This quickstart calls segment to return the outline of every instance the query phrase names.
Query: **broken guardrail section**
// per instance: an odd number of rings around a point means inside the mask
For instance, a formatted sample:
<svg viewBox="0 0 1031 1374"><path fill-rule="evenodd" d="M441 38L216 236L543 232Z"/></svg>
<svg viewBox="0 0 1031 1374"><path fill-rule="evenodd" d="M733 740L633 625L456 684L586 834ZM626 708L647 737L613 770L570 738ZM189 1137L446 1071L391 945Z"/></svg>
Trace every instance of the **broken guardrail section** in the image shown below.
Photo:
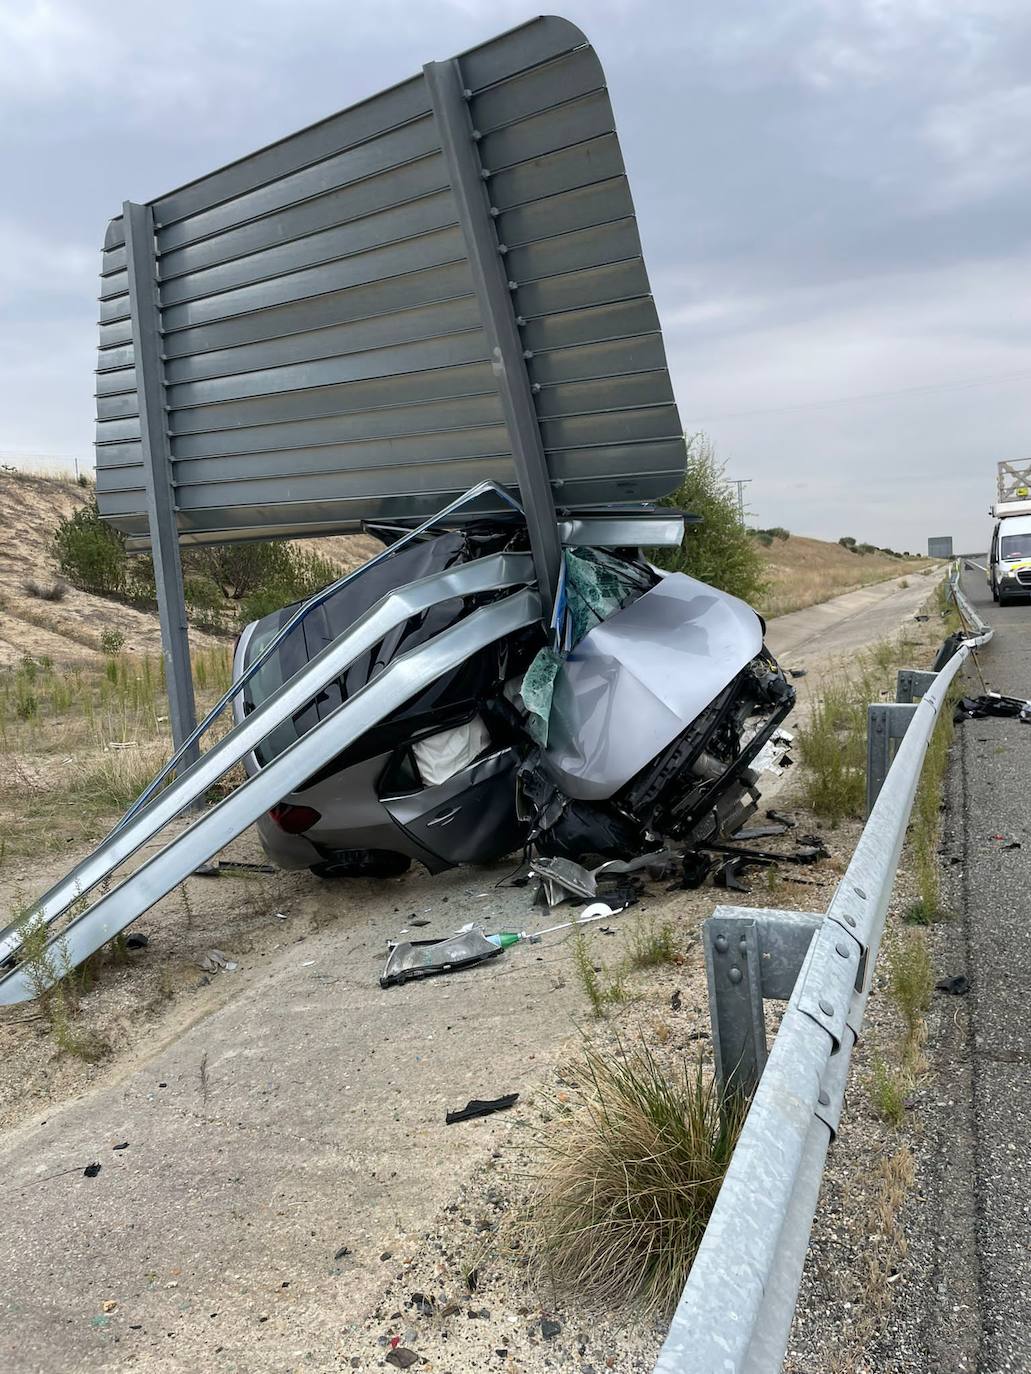
<svg viewBox="0 0 1031 1374"><path fill-rule="evenodd" d="M862 1024L899 859L927 748L950 686L972 652L989 641L993 632L964 597L953 569L951 590L971 632L931 680L912 671L900 676L901 696L922 692L874 799L853 859L824 914L719 907L703 930L717 1075L728 1087L754 1097L699 1251L654 1370L660 1374L767 1374L781 1369L786 1349L828 1149L838 1128L851 1054ZM763 1011L764 998L786 998L787 1007L768 1058Z"/></svg>

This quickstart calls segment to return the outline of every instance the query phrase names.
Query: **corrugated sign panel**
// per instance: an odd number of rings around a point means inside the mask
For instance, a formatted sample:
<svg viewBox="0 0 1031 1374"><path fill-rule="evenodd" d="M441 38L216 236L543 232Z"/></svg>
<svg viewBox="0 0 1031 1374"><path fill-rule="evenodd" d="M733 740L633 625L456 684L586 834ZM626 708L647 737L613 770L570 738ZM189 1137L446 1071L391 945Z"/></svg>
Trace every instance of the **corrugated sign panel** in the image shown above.
<svg viewBox="0 0 1031 1374"><path fill-rule="evenodd" d="M423 75L152 202L165 393L179 536L188 542L346 531L368 518L427 516L480 479L515 484L513 461L445 158ZM459 57L487 192L519 325L556 504L565 509L658 498L677 487L686 455L604 77L596 55L579 30L562 19L544 17ZM120 216L108 227L103 256L97 399L97 489L101 512L129 534L146 537L144 483L123 228Z"/></svg>

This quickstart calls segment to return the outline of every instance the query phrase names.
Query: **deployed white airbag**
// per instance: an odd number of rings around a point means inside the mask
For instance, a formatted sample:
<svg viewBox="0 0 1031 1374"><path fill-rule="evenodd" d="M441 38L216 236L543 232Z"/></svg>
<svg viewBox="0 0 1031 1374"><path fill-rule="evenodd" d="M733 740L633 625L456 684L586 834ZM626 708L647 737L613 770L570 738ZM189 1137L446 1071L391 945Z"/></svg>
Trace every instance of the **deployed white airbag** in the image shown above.
<svg viewBox="0 0 1031 1374"><path fill-rule="evenodd" d="M468 723L424 738L411 746L424 785L431 786L443 783L474 761L490 745L490 735L482 719L476 715Z"/></svg>

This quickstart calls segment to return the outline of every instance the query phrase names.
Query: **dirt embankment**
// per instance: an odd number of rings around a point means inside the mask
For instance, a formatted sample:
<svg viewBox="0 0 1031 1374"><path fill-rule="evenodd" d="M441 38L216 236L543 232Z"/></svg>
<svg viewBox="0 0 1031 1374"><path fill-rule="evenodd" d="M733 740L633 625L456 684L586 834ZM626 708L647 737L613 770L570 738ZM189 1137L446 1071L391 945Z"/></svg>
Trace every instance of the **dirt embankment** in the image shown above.
<svg viewBox="0 0 1031 1374"><path fill-rule="evenodd" d="M26 655L49 658L54 664L77 663L100 665L105 657L100 641L105 632L119 632L129 653L159 655L160 629L156 613L68 586L59 600L45 600L27 590L28 582L53 583L58 573L51 551L52 538L60 520L70 518L93 494L73 481L18 472L0 471L0 668L17 666ZM306 540L302 547L323 557L344 572L360 565L382 547L370 536L360 535ZM210 648L220 641L202 631L190 628L194 648Z"/></svg>
<svg viewBox="0 0 1031 1374"><path fill-rule="evenodd" d="M929 559L895 557L879 552L868 554L853 553L839 544L792 534L787 540L775 539L763 552L770 584L761 609L769 619L811 606L871 584L894 578L904 579L921 573L933 564Z"/></svg>

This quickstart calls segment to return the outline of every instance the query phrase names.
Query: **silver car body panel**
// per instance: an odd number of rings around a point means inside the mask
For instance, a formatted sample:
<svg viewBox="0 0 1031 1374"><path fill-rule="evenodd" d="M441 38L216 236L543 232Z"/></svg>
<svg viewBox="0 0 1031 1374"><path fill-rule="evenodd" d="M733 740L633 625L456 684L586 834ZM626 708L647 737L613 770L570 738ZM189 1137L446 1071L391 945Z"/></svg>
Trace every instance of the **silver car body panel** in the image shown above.
<svg viewBox="0 0 1031 1374"><path fill-rule="evenodd" d="M762 649L761 619L745 602L683 574L672 573L630 605L590 631L571 652L556 679L544 765L562 791L574 799L599 800L609 798L684 730Z"/></svg>

